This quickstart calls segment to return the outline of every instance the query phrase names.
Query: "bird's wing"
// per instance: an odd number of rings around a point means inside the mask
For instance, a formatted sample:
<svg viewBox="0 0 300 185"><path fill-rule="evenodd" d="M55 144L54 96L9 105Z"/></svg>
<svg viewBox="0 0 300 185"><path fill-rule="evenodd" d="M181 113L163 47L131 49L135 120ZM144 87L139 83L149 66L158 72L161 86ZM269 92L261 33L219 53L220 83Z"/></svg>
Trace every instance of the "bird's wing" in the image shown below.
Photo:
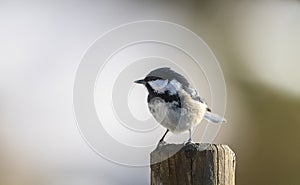
<svg viewBox="0 0 300 185"><path fill-rule="evenodd" d="M208 105L206 101L203 97L199 96L199 95L196 89L190 86L186 88L186 92L189 93L193 100L195 100L207 105ZM211 111L211 109L209 108L206 109L209 111Z"/></svg>

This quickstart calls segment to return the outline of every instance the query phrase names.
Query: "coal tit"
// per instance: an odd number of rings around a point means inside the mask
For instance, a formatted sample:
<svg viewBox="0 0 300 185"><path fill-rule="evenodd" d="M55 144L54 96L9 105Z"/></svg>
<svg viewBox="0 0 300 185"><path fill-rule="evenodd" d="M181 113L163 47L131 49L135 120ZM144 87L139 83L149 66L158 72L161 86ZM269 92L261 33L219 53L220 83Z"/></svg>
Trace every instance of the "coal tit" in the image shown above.
<svg viewBox="0 0 300 185"><path fill-rule="evenodd" d="M166 135L170 130L173 133L178 133L186 131L189 131L189 139L185 143L192 142L192 128L196 126L200 123L203 118L210 122L217 123L221 123L226 121L225 119L217 115L212 113L204 99L198 95L198 93L195 88L192 87L185 77L167 67L159 68L152 71L142 80L136 80L135 83L142 84L147 88L148 92L148 96L147 100L149 109L156 121L157 121L163 126L167 129L166 131L158 143L163 143Z"/></svg>

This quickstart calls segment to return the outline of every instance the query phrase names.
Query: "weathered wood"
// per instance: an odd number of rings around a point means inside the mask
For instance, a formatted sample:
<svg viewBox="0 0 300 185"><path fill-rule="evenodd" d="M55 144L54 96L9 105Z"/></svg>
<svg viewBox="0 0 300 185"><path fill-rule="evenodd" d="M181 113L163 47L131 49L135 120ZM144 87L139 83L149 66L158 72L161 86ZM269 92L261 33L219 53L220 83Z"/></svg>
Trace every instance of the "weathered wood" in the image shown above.
<svg viewBox="0 0 300 185"><path fill-rule="evenodd" d="M151 153L151 185L235 185L235 166L236 161L234 152L226 145L206 144L192 143L187 145L169 144L160 146Z"/></svg>

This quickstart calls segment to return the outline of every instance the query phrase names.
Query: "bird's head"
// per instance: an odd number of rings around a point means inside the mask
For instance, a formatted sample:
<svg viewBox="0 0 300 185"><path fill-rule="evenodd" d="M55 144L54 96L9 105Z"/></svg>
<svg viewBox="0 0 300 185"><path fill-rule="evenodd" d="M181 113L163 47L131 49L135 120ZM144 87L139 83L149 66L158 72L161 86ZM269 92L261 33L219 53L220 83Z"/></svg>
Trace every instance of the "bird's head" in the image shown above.
<svg viewBox="0 0 300 185"><path fill-rule="evenodd" d="M189 85L188 81L181 75L170 69L170 68L165 67L163 68L159 68L152 71L143 79L139 80L136 80L135 83L145 85L150 93L151 92L153 91L157 93L165 93L165 91L171 91L175 88L176 89L180 86L188 87ZM171 86L169 85L168 87L168 84L172 84Z"/></svg>
<svg viewBox="0 0 300 185"><path fill-rule="evenodd" d="M150 92L154 91L156 92L160 92L166 87L168 83L168 79L164 79L160 77L155 76L151 76L147 75L144 79L142 79L134 81L135 83L144 85L148 90Z"/></svg>

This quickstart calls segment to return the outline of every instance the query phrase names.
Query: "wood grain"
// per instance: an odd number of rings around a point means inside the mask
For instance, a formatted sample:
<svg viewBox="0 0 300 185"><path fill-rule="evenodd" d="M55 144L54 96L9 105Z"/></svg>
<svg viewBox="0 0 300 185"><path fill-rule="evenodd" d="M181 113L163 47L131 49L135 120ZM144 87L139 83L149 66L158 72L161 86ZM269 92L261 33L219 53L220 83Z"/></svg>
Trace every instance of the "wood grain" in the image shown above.
<svg viewBox="0 0 300 185"><path fill-rule="evenodd" d="M151 185L235 185L235 169L236 161L234 152L226 145L192 143L187 145L171 144L164 145L155 149L151 154Z"/></svg>

